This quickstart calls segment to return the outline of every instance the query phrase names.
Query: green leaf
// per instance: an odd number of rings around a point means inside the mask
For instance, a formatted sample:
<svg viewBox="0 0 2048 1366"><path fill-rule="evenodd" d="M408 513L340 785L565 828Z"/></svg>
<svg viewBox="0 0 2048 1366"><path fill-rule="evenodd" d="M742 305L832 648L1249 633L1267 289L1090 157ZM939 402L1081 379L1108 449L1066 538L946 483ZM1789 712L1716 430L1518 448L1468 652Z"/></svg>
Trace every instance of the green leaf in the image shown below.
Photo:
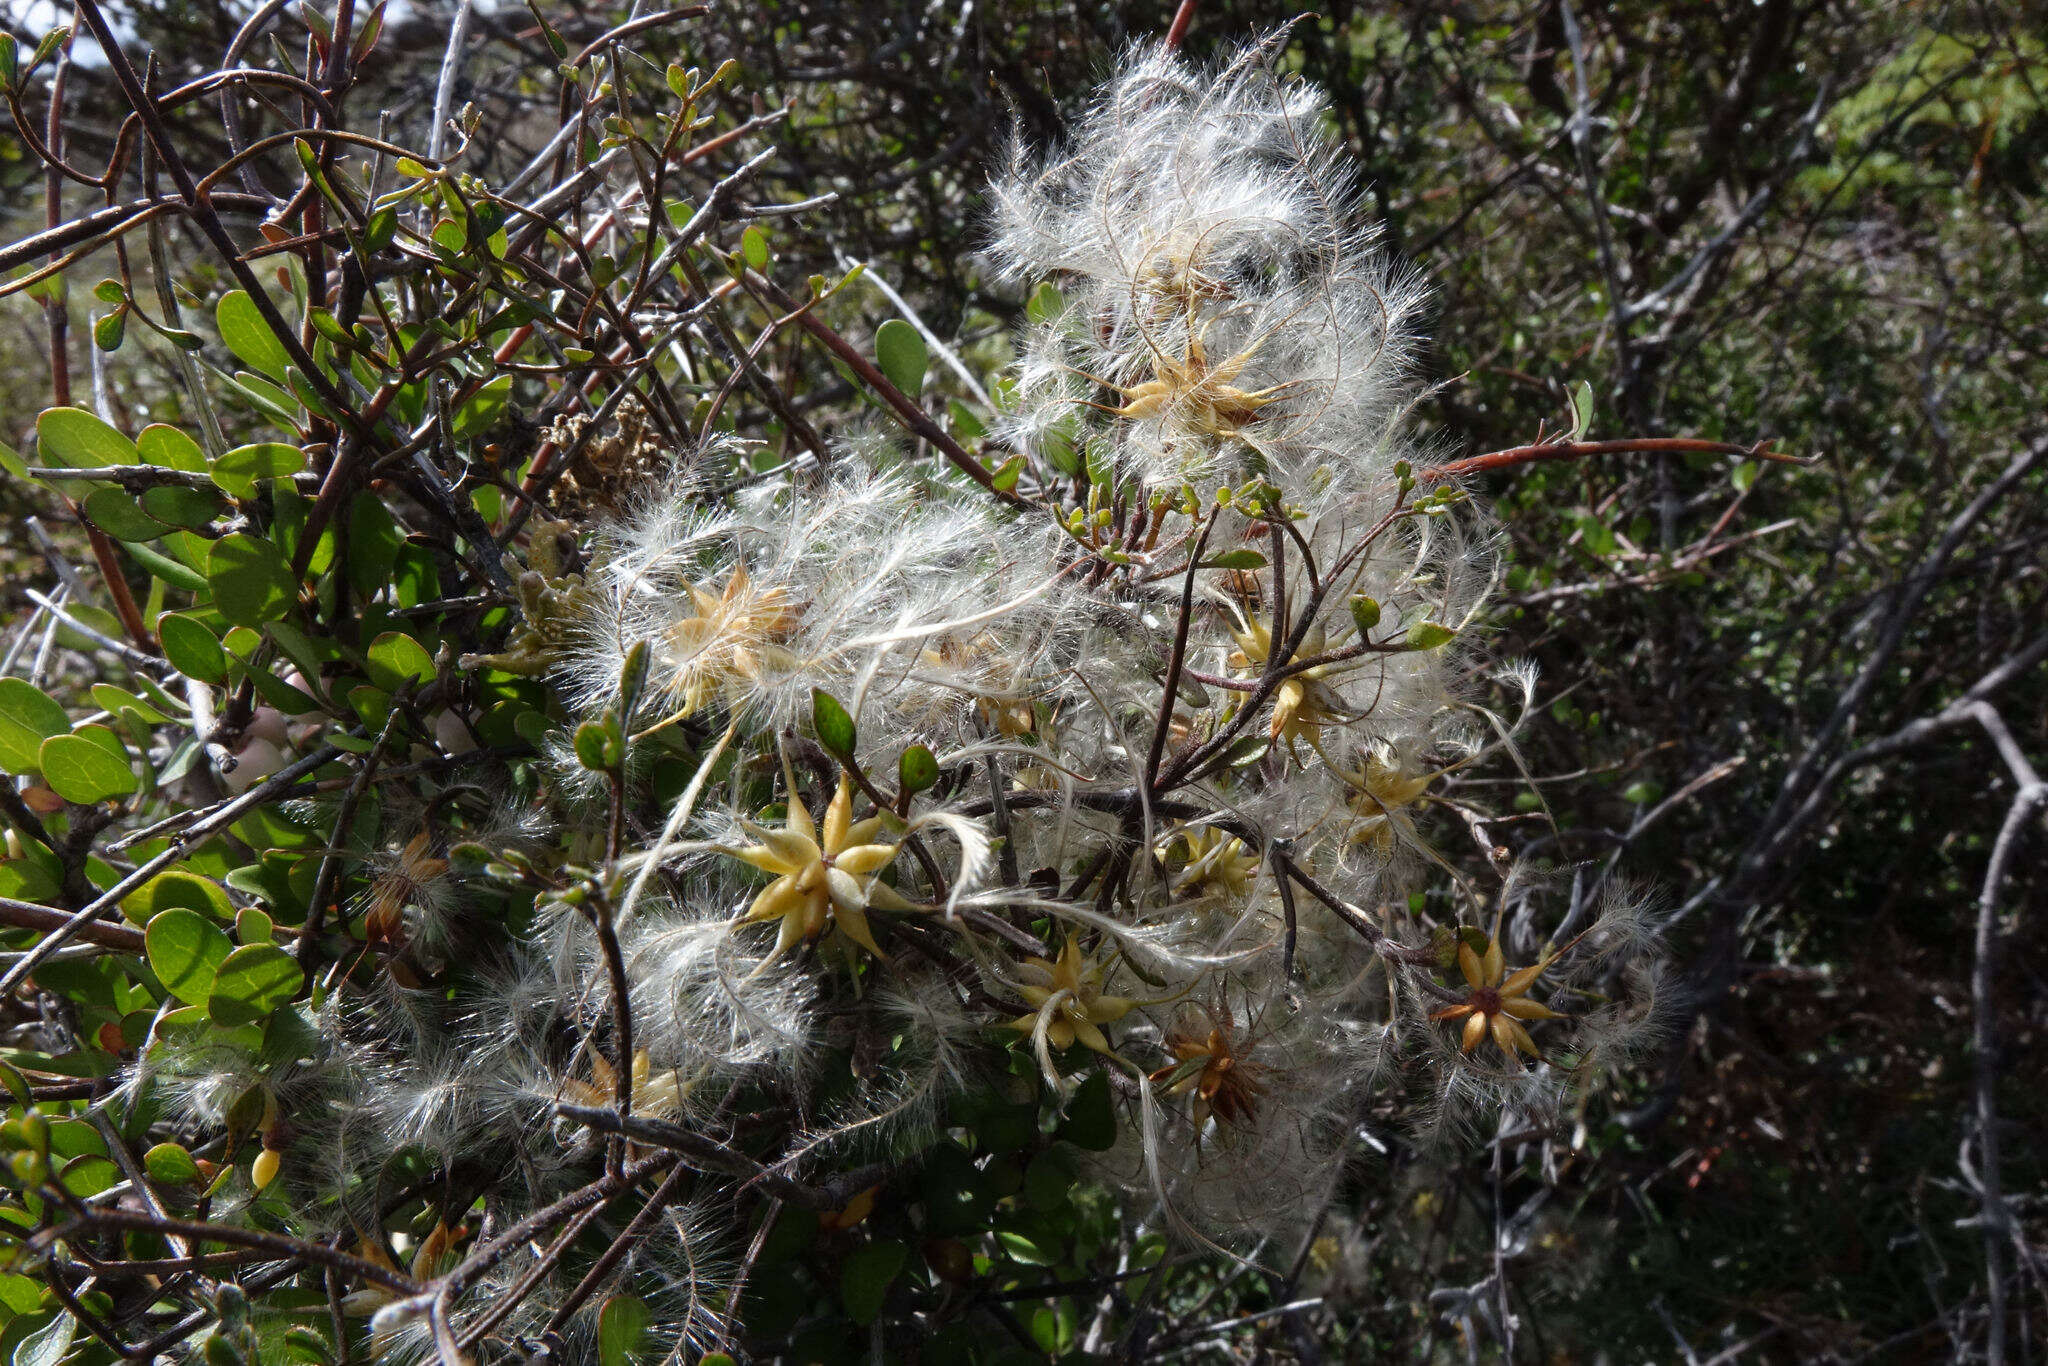
<svg viewBox="0 0 2048 1366"><path fill-rule="evenodd" d="M1224 552L1201 562L1199 568L1234 570L1254 570L1266 566L1267 560L1260 552L1246 548Z"/></svg>
<svg viewBox="0 0 2048 1366"><path fill-rule="evenodd" d="M608 772L615 768L621 756L622 745L617 744L609 716L603 721L587 721L579 725L574 735L573 746L579 762L584 768L593 772Z"/></svg>
<svg viewBox="0 0 2048 1366"><path fill-rule="evenodd" d="M389 692L395 692L406 681L426 682L435 677L436 669L433 657L418 641L400 632L385 632L373 641L367 653L368 672L373 684Z"/></svg>
<svg viewBox="0 0 2048 1366"><path fill-rule="evenodd" d="M268 325L250 295L243 290L233 290L223 295L216 307L216 323L223 341L237 358L254 369L275 378L282 378L290 362L289 353Z"/></svg>
<svg viewBox="0 0 2048 1366"><path fill-rule="evenodd" d="M86 805L136 792L139 785L118 735L103 725L89 725L72 734L51 736L42 742L38 760L47 784L66 800Z"/></svg>
<svg viewBox="0 0 2048 1366"><path fill-rule="evenodd" d="M452 435L459 440L471 438L484 432L494 423L505 408L510 395L513 376L503 375L484 385L457 409L451 421Z"/></svg>
<svg viewBox="0 0 2048 1366"><path fill-rule="evenodd" d="M18 50L17 41L11 33L0 31L0 88L12 89L18 73Z"/></svg>
<svg viewBox="0 0 2048 1366"><path fill-rule="evenodd" d="M748 266L758 271L764 269L768 265L770 255L765 233L758 225L751 225L742 232L741 246L742 254Z"/></svg>
<svg viewBox="0 0 2048 1366"><path fill-rule="evenodd" d="M622 729L629 728L646 683L651 663L651 650L648 640L636 640L629 648L620 669L618 710Z"/></svg>
<svg viewBox="0 0 2048 1366"><path fill-rule="evenodd" d="M230 1027L258 1022L292 999L305 979L294 957L271 944L249 944L234 950L218 965L207 1003L208 1014L218 1023Z"/></svg>
<svg viewBox="0 0 2048 1366"><path fill-rule="evenodd" d="M845 1259L841 1275L841 1298L848 1315L856 1323L864 1326L872 1322L880 1312L889 1287L906 1263L908 1249L899 1242L874 1242L858 1248Z"/></svg>
<svg viewBox="0 0 2048 1366"><path fill-rule="evenodd" d="M348 567L351 584L366 598L389 583L402 543L394 521L375 494L366 491L357 494L351 503L347 528Z"/></svg>
<svg viewBox="0 0 2048 1366"><path fill-rule="evenodd" d="M25 774L38 770L41 744L49 738L70 732L70 721L62 706L24 678L0 677L0 767L13 774Z"/></svg>
<svg viewBox="0 0 2048 1366"><path fill-rule="evenodd" d="M73 35L74 25L66 24L54 27L39 41L30 63L31 68L38 66L53 55Z"/></svg>
<svg viewBox="0 0 2048 1366"><path fill-rule="evenodd" d="M904 792L911 793L923 791L933 786L939 778L939 766L931 750L922 744L913 744L904 750L899 760L899 785Z"/></svg>
<svg viewBox="0 0 2048 1366"><path fill-rule="evenodd" d="M286 682L271 670L252 666L248 671L248 679L266 703L280 711L293 716L299 716L320 710L320 700ZM381 728L382 717L370 723Z"/></svg>
<svg viewBox="0 0 2048 1366"><path fill-rule="evenodd" d="M370 215L365 228L363 239L363 247L366 254L381 252L390 246L394 237L397 223L395 207L386 207L377 210Z"/></svg>
<svg viewBox="0 0 2048 1366"><path fill-rule="evenodd" d="M256 481L288 477L303 470L306 465L305 453L298 447L280 442L266 442L239 446L224 453L212 463L209 473L219 487L236 498L252 498L257 494Z"/></svg>
<svg viewBox="0 0 2048 1366"><path fill-rule="evenodd" d="M47 409L38 416L37 425L39 463L46 465L66 465L76 468L89 468L138 463L139 457L135 443L95 415L73 406Z"/></svg>
<svg viewBox="0 0 2048 1366"><path fill-rule="evenodd" d="M88 602L74 602L66 606L66 614L72 621L105 637L116 638L123 634L121 620L110 610ZM56 627L55 636L57 643L68 648L87 650L95 649L95 642L67 622L59 620Z"/></svg>
<svg viewBox="0 0 2048 1366"><path fill-rule="evenodd" d="M76 1332L76 1324L69 1314L60 1312L50 1323L23 1338L15 1348L12 1357L12 1366L57 1366L70 1351Z"/></svg>
<svg viewBox="0 0 2048 1366"><path fill-rule="evenodd" d="M447 259L451 260L460 256L468 245L468 236L465 225L452 218L443 218L436 223L430 235L431 240Z"/></svg>
<svg viewBox="0 0 2048 1366"><path fill-rule="evenodd" d="M295 601L297 584L276 548L267 540L238 532L214 542L208 555L206 576L220 614L230 622L253 627L284 615Z"/></svg>
<svg viewBox="0 0 2048 1366"><path fill-rule="evenodd" d="M90 694L96 706L108 712L118 714L125 709L132 709L147 723L152 725L166 722L169 718L146 699L110 684L93 684Z"/></svg>
<svg viewBox="0 0 2048 1366"><path fill-rule="evenodd" d="M1747 492L1754 483L1760 468L1759 461L1743 461L1736 465L1731 473L1731 481L1738 492Z"/></svg>
<svg viewBox="0 0 2048 1366"><path fill-rule="evenodd" d="M1057 1254L1042 1247L1036 1241L1022 1233L1004 1230L997 1233L998 1241L1011 1260L1027 1265L1050 1266L1059 1260Z"/></svg>
<svg viewBox="0 0 2048 1366"><path fill-rule="evenodd" d="M175 1186L197 1184L202 1175L195 1160L186 1148L174 1142L163 1142L149 1149L143 1156L144 1168L153 1183Z"/></svg>
<svg viewBox="0 0 2048 1366"><path fill-rule="evenodd" d="M1581 381L1569 394L1572 416L1572 425L1568 440L1574 442L1581 440L1588 428L1593 411L1593 392L1589 382Z"/></svg>
<svg viewBox="0 0 2048 1366"><path fill-rule="evenodd" d="M392 700L388 691L364 684L349 689L346 699L361 721L373 731L380 730L390 714Z"/></svg>
<svg viewBox="0 0 2048 1366"><path fill-rule="evenodd" d="M1066 1117L1056 1133L1059 1138L1087 1151L1107 1151L1115 1142L1116 1126L1108 1079L1106 1072L1097 1069L1077 1087L1067 1109Z"/></svg>
<svg viewBox="0 0 2048 1366"><path fill-rule="evenodd" d="M239 943L245 945L267 945L273 942L274 922L268 913L257 907L244 907L234 915L235 927L234 936Z"/></svg>
<svg viewBox="0 0 2048 1366"><path fill-rule="evenodd" d="M204 577L180 562L144 543L123 543L123 549L154 578L171 587L195 593L207 591L208 584ZM201 547L210 547L210 542L183 532L176 532L172 537L187 539Z"/></svg>
<svg viewBox="0 0 2048 1366"><path fill-rule="evenodd" d="M120 1170L109 1157L95 1153L90 1153L79 1156L64 1164L59 1176L59 1184L71 1194L82 1199L98 1195L110 1189L122 1179Z"/></svg>
<svg viewBox="0 0 2048 1366"><path fill-rule="evenodd" d="M194 473L204 473L208 466L203 450L192 437L180 429L166 424L151 424L139 433L135 443L141 460L147 464Z"/></svg>
<svg viewBox="0 0 2048 1366"><path fill-rule="evenodd" d="M1362 639L1381 622L1382 612L1380 605L1376 600L1368 596L1360 594L1352 596L1349 600L1350 611L1355 625Z"/></svg>
<svg viewBox="0 0 2048 1366"><path fill-rule="evenodd" d="M830 754L843 759L851 759L858 739L854 721L839 702L823 690L813 688L813 715L814 729L819 742Z"/></svg>
<svg viewBox="0 0 2048 1366"><path fill-rule="evenodd" d="M1106 490L1112 488L1116 479L1116 470L1113 449L1109 442L1092 438L1086 441L1084 449L1086 472L1090 483Z"/></svg>
<svg viewBox="0 0 2048 1366"><path fill-rule="evenodd" d="M92 331L95 345L102 351L111 353L119 349L124 339L128 309L122 307L112 310L95 321Z"/></svg>
<svg viewBox="0 0 2048 1366"><path fill-rule="evenodd" d="M168 612L158 617L157 630L166 658L181 673L201 683L220 684L225 681L228 664L226 654L213 630L193 616Z"/></svg>
<svg viewBox="0 0 2048 1366"><path fill-rule="evenodd" d="M124 542L139 542L157 539L173 528L149 515L128 492L114 487L97 488L86 497L81 506L88 520L107 535Z"/></svg>
<svg viewBox="0 0 2048 1366"><path fill-rule="evenodd" d="M1074 1158L1065 1148L1054 1146L1045 1149L1033 1158L1025 1174L1022 1192L1026 1204L1033 1209L1048 1211L1057 1210L1067 1203L1074 1189L1076 1178Z"/></svg>
<svg viewBox="0 0 2048 1366"><path fill-rule="evenodd" d="M566 41L543 15L539 6L534 0L526 0L527 8L557 58L565 58L569 55L570 49Z"/></svg>
<svg viewBox="0 0 2048 1366"><path fill-rule="evenodd" d="M1030 322L1037 325L1044 325L1060 317L1066 307L1062 292L1049 281L1040 284L1027 303L1026 313Z"/></svg>
<svg viewBox="0 0 2048 1366"><path fill-rule="evenodd" d="M648 1305L633 1295L618 1294L608 1297L599 1312L598 1359L601 1366L625 1366L639 1358L652 1317Z"/></svg>
<svg viewBox="0 0 2048 1366"><path fill-rule="evenodd" d="M157 875L129 894L121 904L123 915L133 923L145 928L159 915L173 909L191 910L209 919L226 920L234 917L235 911L226 891L212 879L184 869L171 869Z"/></svg>
<svg viewBox="0 0 2048 1366"><path fill-rule="evenodd" d="M245 404L261 415L287 429L295 428L303 420L299 402L283 388L249 371L240 370L225 383L228 396Z"/></svg>
<svg viewBox="0 0 2048 1366"><path fill-rule="evenodd" d="M1457 633L1453 629L1432 621L1424 620L1412 624L1406 633L1405 642L1409 649L1419 651L1435 649L1454 639Z"/></svg>
<svg viewBox="0 0 2048 1366"><path fill-rule="evenodd" d="M906 395L915 397L921 390L928 363L928 353L924 339L912 325L899 319L891 319L882 323L876 334L876 354L879 367L889 382Z"/></svg>
<svg viewBox="0 0 2048 1366"><path fill-rule="evenodd" d="M225 509L221 499L211 491L183 486L160 486L145 490L140 497L141 509L151 517L170 526L188 529L207 527Z"/></svg>
<svg viewBox="0 0 2048 1366"><path fill-rule="evenodd" d="M326 1337L319 1332L302 1324L285 1330L281 1339L286 1359L302 1366L330 1366L336 1359Z"/></svg>
<svg viewBox="0 0 2048 1366"><path fill-rule="evenodd" d="M192 1006L206 1006L211 995L217 970L235 950L227 934L211 921L190 909L174 908L154 916L145 932L145 945L150 967L164 987L180 1000Z"/></svg>
<svg viewBox="0 0 2048 1366"><path fill-rule="evenodd" d="M1641 805L1656 801L1661 795L1661 786L1653 782L1641 781L1631 785L1622 792L1622 799L1632 804Z"/></svg>

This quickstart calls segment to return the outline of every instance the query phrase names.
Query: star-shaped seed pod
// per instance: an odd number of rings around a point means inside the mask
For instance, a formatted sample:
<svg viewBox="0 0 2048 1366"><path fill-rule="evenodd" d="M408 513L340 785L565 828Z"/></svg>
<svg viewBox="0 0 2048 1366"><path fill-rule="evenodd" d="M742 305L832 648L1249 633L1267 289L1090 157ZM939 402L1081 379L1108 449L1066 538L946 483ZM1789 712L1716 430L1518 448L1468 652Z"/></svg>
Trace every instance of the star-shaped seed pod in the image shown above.
<svg viewBox="0 0 2048 1366"><path fill-rule="evenodd" d="M1497 937L1489 937L1483 956L1461 941L1456 958L1469 989L1465 1001L1433 1013L1431 1020L1465 1019L1461 1042L1462 1051L1469 1053L1489 1034L1510 1063L1519 1065L1521 1054L1540 1059L1539 1050L1521 1021L1567 1018L1528 998L1527 994L1556 957L1549 955L1508 975Z"/></svg>
<svg viewBox="0 0 2048 1366"><path fill-rule="evenodd" d="M1112 1051L1099 1025L1120 1021L1137 1003L1134 999L1102 994L1103 967L1082 957L1077 939L1070 934L1055 961L1036 957L1026 958L1017 990L1035 1010L1008 1022L1006 1027L1027 1035L1035 1035L1043 1019L1046 1039L1055 1048L1065 1049L1078 1041L1093 1051L1107 1055Z"/></svg>
<svg viewBox="0 0 2048 1366"><path fill-rule="evenodd" d="M799 942L816 938L831 926L878 957L886 957L873 938L865 911L872 906L901 911L919 909L879 880L878 874L896 857L901 844L874 840L885 822L880 814L852 821L853 787L844 774L820 824L814 822L791 779L788 784L787 818L781 829L769 829L741 819L741 828L758 843L723 849L724 853L776 876L735 923L779 922L778 942L763 967Z"/></svg>
<svg viewBox="0 0 2048 1366"><path fill-rule="evenodd" d="M668 627L658 644L657 661L666 676L666 688L679 704L683 717L699 710L730 685L756 682L766 673L791 667L794 658L780 645L797 627L801 611L780 586L755 588L744 564L737 565L718 593L693 584L686 587L691 610Z"/></svg>
<svg viewBox="0 0 2048 1366"><path fill-rule="evenodd" d="M1236 437L1243 428L1258 420L1265 408L1280 400L1292 381L1249 392L1233 384L1256 354L1257 344L1234 356L1212 364L1207 357L1203 336L1206 327L1191 329L1184 358L1175 359L1154 347L1152 359L1153 379L1128 386L1114 386L1126 401L1110 412L1132 422L1168 417L1189 433L1214 440Z"/></svg>
<svg viewBox="0 0 2048 1366"><path fill-rule="evenodd" d="M1353 771L1333 766L1332 771L1353 789L1347 803L1360 818L1348 836L1350 842L1367 844L1383 858L1392 854L1397 837L1420 846L1408 809L1423 801L1429 787L1448 770L1418 772L1409 768L1391 748L1375 744L1367 753L1361 766Z"/></svg>
<svg viewBox="0 0 2048 1366"><path fill-rule="evenodd" d="M1247 1058L1248 1050L1227 1010L1211 1020L1211 1026L1205 1037L1198 1027L1177 1026L1164 1041L1176 1061L1151 1073L1150 1080L1162 1087L1167 1095L1178 1096L1192 1092L1195 1124L1204 1125L1210 1116L1232 1125L1254 1120L1265 1089L1266 1067Z"/></svg>
<svg viewBox="0 0 2048 1366"><path fill-rule="evenodd" d="M1274 690L1269 735L1275 743L1306 739L1313 746L1322 727L1353 719L1327 680L1343 672L1345 666L1325 663L1290 675ZM1266 621L1254 619L1242 627L1233 624L1229 629L1239 648L1225 660L1230 669L1263 674L1273 649L1271 630ZM1310 660L1326 652L1326 634L1319 625L1308 632L1296 657Z"/></svg>
<svg viewBox="0 0 2048 1366"><path fill-rule="evenodd" d="M1158 849L1159 856L1165 860L1177 844L1185 851L1186 863L1173 879L1172 890L1177 895L1219 896L1239 901L1248 893L1258 873L1261 860L1257 852L1247 847L1243 839L1217 827L1186 827L1174 832Z"/></svg>

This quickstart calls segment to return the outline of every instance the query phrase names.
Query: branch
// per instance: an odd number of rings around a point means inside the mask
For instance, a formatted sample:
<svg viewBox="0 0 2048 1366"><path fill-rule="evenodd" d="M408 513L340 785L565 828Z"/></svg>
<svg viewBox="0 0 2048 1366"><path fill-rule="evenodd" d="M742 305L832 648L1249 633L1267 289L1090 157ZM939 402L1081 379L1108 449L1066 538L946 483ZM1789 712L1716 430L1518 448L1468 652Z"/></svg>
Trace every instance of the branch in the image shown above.
<svg viewBox="0 0 2048 1366"><path fill-rule="evenodd" d="M1768 439L1749 446L1694 438L1665 437L1661 438L1629 438L1601 441L1541 442L1487 453L1416 471L1417 481L1427 483L1440 482L1480 473L1532 463L1634 453L1657 454L1695 453L1739 456L1801 466L1818 463L1815 459L1770 451Z"/></svg>
<svg viewBox="0 0 2048 1366"><path fill-rule="evenodd" d="M896 388L869 359L831 327L815 317L813 310L798 311L796 320L843 362L897 413L905 425L941 452L953 465L988 492L1016 508L1030 508L1036 505L1013 492L996 487L991 472L932 420L915 401ZM775 284L752 270L746 271L746 281L786 311L796 312L799 305Z"/></svg>

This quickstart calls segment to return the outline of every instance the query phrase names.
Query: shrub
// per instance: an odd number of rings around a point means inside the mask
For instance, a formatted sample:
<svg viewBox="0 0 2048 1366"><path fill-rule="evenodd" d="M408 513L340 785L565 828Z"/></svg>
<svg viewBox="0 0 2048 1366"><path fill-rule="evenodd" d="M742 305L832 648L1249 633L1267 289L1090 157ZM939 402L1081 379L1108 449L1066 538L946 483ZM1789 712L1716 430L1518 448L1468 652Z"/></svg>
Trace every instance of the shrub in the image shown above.
<svg viewBox="0 0 2048 1366"><path fill-rule="evenodd" d="M1495 573L1490 528L1448 464L1404 438L1423 286L1379 255L1309 88L1276 76L1270 39L1201 70L1159 45L1134 50L1062 148L1020 148L993 190L995 266L1030 302L1006 373L981 374L909 319L856 346L832 322L851 274L792 295L776 279L773 225L803 205L747 202L772 116L731 97L732 70L657 69L634 58L635 20L576 51L558 33L560 134L520 170L468 170L478 120L440 97L423 147L364 132L296 75L239 69L155 99L90 0L79 7L136 116L101 182L117 203L8 249L56 330L59 392L9 470L79 525L0 685L0 762L9 770L5 992L34 989L6 1083L11 1334L52 1361L75 1342L233 1359L646 1359L730 1349L849 1361L930 1335L958 1360L1140 1348L1178 1308L1152 1273L1169 1257L1220 1255L1289 1288L1364 1136L1399 1128L1425 1143L1540 1126L1657 1031L1670 1004L1640 897L1585 901L1483 840L1487 877L1462 872L1434 842L1485 823L1440 780L1512 745L1533 674L1486 660L1475 623ZM201 173L173 115L217 85L306 101ZM95 287L93 398L67 401L65 282L111 245L119 271ZM307 41L335 93L376 46L377 17ZM1583 454L1584 406L1568 436L1490 457L1493 466ZM6 62L15 103L67 38ZM213 255L174 259L169 219L191 226Z"/></svg>

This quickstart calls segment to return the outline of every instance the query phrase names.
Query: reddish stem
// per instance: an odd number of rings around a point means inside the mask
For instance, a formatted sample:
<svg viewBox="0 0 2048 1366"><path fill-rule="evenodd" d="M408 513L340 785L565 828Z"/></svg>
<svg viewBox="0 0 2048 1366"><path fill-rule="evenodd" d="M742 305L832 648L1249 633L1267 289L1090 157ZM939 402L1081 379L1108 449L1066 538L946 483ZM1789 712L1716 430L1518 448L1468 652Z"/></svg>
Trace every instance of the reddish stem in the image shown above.
<svg viewBox="0 0 2048 1366"><path fill-rule="evenodd" d="M1671 437L1663 438L1632 438L1592 442L1542 442L1473 456L1416 472L1419 482L1437 482L1535 462L1577 459L1600 455L1638 453L1696 453L1732 455L1798 465L1815 463L1810 459L1770 451L1768 439L1749 446L1691 438Z"/></svg>

